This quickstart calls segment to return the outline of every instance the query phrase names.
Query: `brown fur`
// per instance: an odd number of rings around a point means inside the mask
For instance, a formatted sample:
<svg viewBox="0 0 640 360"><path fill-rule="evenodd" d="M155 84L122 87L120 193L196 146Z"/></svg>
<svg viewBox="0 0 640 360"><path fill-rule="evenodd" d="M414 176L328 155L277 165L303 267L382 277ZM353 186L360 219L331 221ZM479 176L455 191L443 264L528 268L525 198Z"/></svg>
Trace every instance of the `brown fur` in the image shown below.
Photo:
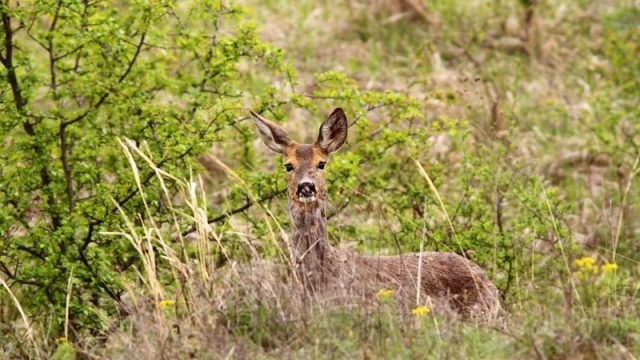
<svg viewBox="0 0 640 360"><path fill-rule="evenodd" d="M275 136L266 133L265 143L281 140L281 144L270 145L271 149L280 147L286 163L291 164L294 170L287 173L289 188L289 203L293 227L292 242L297 274L305 288L311 294L331 289L370 298L380 289L393 289L397 299L406 304L428 304L435 309L443 312L452 311L466 317L485 319L493 318L501 311L497 289L479 266L457 254L433 252L413 253L391 256L368 257L357 253L343 251L331 246L328 240L326 218L324 212L326 196L325 171L318 168L319 161L327 162L329 153L338 149L346 139L346 118L339 108L321 126L319 140L314 145L298 144L292 141L278 125L254 114L255 119L263 129L274 129ZM297 186L303 180L312 182L317 190L317 200L303 203L296 193Z"/></svg>

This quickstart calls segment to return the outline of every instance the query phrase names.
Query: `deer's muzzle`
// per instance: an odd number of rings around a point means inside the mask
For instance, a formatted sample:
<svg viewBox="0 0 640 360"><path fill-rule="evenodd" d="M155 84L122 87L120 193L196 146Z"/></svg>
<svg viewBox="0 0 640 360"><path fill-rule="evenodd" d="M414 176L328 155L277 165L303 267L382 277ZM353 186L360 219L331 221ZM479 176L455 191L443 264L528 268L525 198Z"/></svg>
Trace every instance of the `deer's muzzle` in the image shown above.
<svg viewBox="0 0 640 360"><path fill-rule="evenodd" d="M317 192L316 188L314 184L310 182L303 182L298 185L298 188L296 194L300 200L312 200L316 197Z"/></svg>

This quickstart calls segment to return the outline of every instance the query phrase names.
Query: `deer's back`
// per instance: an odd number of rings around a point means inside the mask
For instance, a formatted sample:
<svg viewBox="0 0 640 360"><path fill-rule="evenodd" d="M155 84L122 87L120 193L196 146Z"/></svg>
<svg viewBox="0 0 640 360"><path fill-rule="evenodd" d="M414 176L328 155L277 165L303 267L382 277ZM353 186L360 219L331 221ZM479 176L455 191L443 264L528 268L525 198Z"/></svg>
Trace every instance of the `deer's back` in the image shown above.
<svg viewBox="0 0 640 360"><path fill-rule="evenodd" d="M341 272L359 283L364 284L372 290L386 288L395 290L398 298L415 303L419 292L421 303L430 303L437 308L447 308L466 317L471 316L485 318L494 318L500 310L500 305L498 292L495 286L479 266L457 254L437 252L409 253L396 256L365 256L354 253L345 253L339 252Z"/></svg>

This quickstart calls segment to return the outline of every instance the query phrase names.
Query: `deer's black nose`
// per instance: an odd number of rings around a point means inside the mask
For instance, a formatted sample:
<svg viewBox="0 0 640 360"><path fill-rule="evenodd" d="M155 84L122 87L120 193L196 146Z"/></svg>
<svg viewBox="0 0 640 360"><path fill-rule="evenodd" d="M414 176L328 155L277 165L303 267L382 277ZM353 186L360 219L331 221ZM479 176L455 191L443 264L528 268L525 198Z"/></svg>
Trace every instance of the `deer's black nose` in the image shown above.
<svg viewBox="0 0 640 360"><path fill-rule="evenodd" d="M317 192L314 184L310 182L303 182L298 185L297 193L298 197L310 197L315 196Z"/></svg>

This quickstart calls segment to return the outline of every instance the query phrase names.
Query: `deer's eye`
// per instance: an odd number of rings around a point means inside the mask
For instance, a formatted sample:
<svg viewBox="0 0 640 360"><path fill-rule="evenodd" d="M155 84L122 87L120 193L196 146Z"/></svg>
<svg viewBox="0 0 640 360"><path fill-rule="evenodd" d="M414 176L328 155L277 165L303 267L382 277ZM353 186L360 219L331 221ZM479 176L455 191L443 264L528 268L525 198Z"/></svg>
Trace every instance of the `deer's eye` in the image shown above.
<svg viewBox="0 0 640 360"><path fill-rule="evenodd" d="M318 169L324 169L326 164L326 162L319 162L318 167L317 165Z"/></svg>
<svg viewBox="0 0 640 360"><path fill-rule="evenodd" d="M294 168L292 164L285 164L285 169L286 167L287 172L290 172L294 170Z"/></svg>

